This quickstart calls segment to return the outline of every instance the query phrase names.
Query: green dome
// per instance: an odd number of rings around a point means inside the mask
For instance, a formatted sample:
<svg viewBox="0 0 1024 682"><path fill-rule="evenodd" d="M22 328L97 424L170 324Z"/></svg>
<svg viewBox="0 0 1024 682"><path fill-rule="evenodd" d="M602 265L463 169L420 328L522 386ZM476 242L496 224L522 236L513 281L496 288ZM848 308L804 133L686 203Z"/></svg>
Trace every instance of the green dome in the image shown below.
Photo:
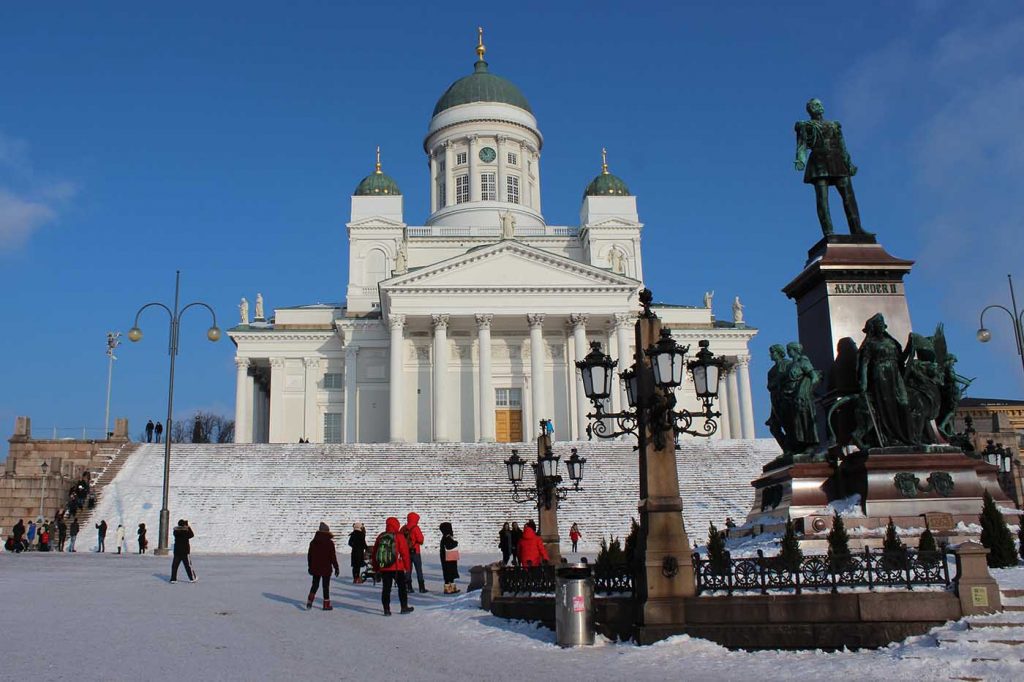
<svg viewBox="0 0 1024 682"><path fill-rule="evenodd" d="M375 171L363 179L358 185L354 192L354 196L398 195L402 194L394 179L380 171Z"/></svg>
<svg viewBox="0 0 1024 682"><path fill-rule="evenodd" d="M607 172L603 172L592 180L584 192L584 196L627 196L631 195L628 187L623 180L616 176Z"/></svg>
<svg viewBox="0 0 1024 682"><path fill-rule="evenodd" d="M488 72L486 61L477 60L474 73L455 81L438 100L433 111L433 116L453 107L474 102L494 102L508 104L532 113L531 107L519 88L507 80Z"/></svg>

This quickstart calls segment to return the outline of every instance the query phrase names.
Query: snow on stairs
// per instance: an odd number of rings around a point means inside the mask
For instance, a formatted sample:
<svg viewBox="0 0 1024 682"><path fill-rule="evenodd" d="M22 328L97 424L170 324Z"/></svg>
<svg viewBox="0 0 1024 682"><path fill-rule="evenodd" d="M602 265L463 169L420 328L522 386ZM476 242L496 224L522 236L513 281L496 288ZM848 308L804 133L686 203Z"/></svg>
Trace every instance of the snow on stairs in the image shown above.
<svg viewBox="0 0 1024 682"><path fill-rule="evenodd" d="M511 453L511 444L407 444L175 444L172 448L170 506L172 523L187 517L198 535L194 547L198 552L304 552L319 520L330 524L342 546L353 521L364 522L371 537L382 530L385 517L418 511L429 549L437 548L439 522L452 520L463 551L497 552L497 532L503 522L537 517L533 503L518 505L512 502L502 460ZM778 452L773 440L729 440L708 442L684 441L677 455L687 528L693 540L703 542L710 520L721 526L725 516L745 517L754 496L749 483ZM629 441L616 442L557 442L554 451L565 460L573 446L587 459L582 491L572 492L560 506L561 535L566 536L570 523L578 522L584 534L580 549L594 553L602 536L625 537L631 517L637 516L638 486L637 457ZM161 500L163 445L142 444L107 486L92 517L131 528L141 522L156 530ZM520 453L533 458L533 444L519 444Z"/></svg>
<svg viewBox="0 0 1024 682"><path fill-rule="evenodd" d="M960 654L974 662L987 662L1011 660L1024 662L1024 589L1005 589L1000 592L1005 611L988 615L971 617L937 629L932 634L938 647L955 654Z"/></svg>
<svg viewBox="0 0 1024 682"><path fill-rule="evenodd" d="M140 446L135 443L126 442L118 446L106 446L100 449L98 455L107 457L106 465L98 472L92 470L91 493L97 497L97 508L99 508L99 503L102 499L103 490L118 474L129 457ZM87 527L91 517L95 510L88 510L87 508L79 512L78 517L81 527Z"/></svg>

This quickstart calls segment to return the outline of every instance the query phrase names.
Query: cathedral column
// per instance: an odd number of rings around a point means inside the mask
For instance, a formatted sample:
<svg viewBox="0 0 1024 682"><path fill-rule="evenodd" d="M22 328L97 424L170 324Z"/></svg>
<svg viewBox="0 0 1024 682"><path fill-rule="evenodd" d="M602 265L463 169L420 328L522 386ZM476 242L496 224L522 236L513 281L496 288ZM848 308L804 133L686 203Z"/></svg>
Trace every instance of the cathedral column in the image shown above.
<svg viewBox="0 0 1024 682"><path fill-rule="evenodd" d="M587 346L586 325L588 321L588 315L575 313L570 315L570 321L573 331L576 361L582 360L587 354ZM587 409L589 402L585 393L582 377L578 372L574 372L576 379L576 404L577 438L582 439L588 426Z"/></svg>
<svg viewBox="0 0 1024 682"><path fill-rule="evenodd" d="M743 438L751 439L755 437L755 427L749 371L749 364L750 358L748 355L738 356L737 362L739 370L738 385L739 383L739 399Z"/></svg>
<svg viewBox="0 0 1024 682"><path fill-rule="evenodd" d="M317 402L317 387L319 380L320 359L316 357L305 357L304 362L304 421L303 436L307 441L319 443L323 441L322 427L317 424L318 407Z"/></svg>
<svg viewBox="0 0 1024 682"><path fill-rule="evenodd" d="M722 439L730 439L731 435L729 427L728 400L728 380L727 382L728 369L723 368L720 376L719 397L719 410L722 415L718 420L719 424L718 432Z"/></svg>
<svg viewBox="0 0 1024 682"><path fill-rule="evenodd" d="M541 212L540 174L539 164L540 152L539 149L534 156L534 172L533 191L534 195L532 208L539 213Z"/></svg>
<svg viewBox="0 0 1024 682"><path fill-rule="evenodd" d="M553 416L548 413L544 401L544 387L546 383L544 379L545 353L543 335L543 322L545 317L544 313L532 313L527 315L530 333L531 376L530 381L533 424L538 424L540 419L549 419ZM528 438L532 432L531 428L524 428L524 438Z"/></svg>
<svg viewBox="0 0 1024 682"><path fill-rule="evenodd" d="M269 413L270 411L269 437L268 443L280 443L285 442L286 426L284 422L284 411L283 396L285 380L285 358L270 358L271 372Z"/></svg>
<svg viewBox="0 0 1024 682"><path fill-rule="evenodd" d="M432 399L433 427L433 441L438 442L449 442L446 421L448 406L446 402L446 388L448 369L448 354L447 329L449 321L449 314L435 314L431 316L434 329Z"/></svg>
<svg viewBox="0 0 1024 682"><path fill-rule="evenodd" d="M730 437L735 439L742 438L741 417L739 403L739 393L736 367L735 363L730 369L727 375L728 395L728 414Z"/></svg>
<svg viewBox="0 0 1024 682"><path fill-rule="evenodd" d="M496 438L495 427L495 394L493 386L492 367L491 332L492 314L477 314L475 317L478 327L479 357L478 369L479 377L479 397L478 401L479 409L479 442L494 442Z"/></svg>
<svg viewBox="0 0 1024 682"><path fill-rule="evenodd" d="M253 380L249 373L250 359L236 356L235 361L237 371L236 382L236 405L234 443L248 443L252 442L253 429L252 425L253 405Z"/></svg>
<svg viewBox="0 0 1024 682"><path fill-rule="evenodd" d="M615 332L618 348L618 370L621 371L632 366L633 359L630 353L630 344L629 340L630 322L635 318L635 314L627 313L614 313ZM628 401L624 382L618 379L615 383L617 387L616 393L618 394L620 409L628 409Z"/></svg>
<svg viewBox="0 0 1024 682"><path fill-rule="evenodd" d="M481 187L477 164L477 144L478 136L474 134L467 137L468 145L468 165L470 196L470 201L476 202L481 200Z"/></svg>
<svg viewBox="0 0 1024 682"><path fill-rule="evenodd" d="M505 149L503 144L508 138L497 134L496 139L497 169L497 190L498 200L504 202L508 201L507 191L505 177Z"/></svg>
<svg viewBox="0 0 1024 682"><path fill-rule="evenodd" d="M356 416L357 388L357 360L359 347L354 345L346 345L345 350L344 381L345 393L344 414L343 421L344 439L347 444L356 442L357 431Z"/></svg>
<svg viewBox="0 0 1024 682"><path fill-rule="evenodd" d="M389 356L390 360L389 383L389 438L390 442L404 442L402 420L403 360L404 340L403 329L405 321L405 315L399 314L392 314L389 319L390 335L390 343Z"/></svg>
<svg viewBox="0 0 1024 682"><path fill-rule="evenodd" d="M453 156L452 145L450 141L444 141L445 165L444 173L445 181L445 206L451 206L455 204L454 197L455 187L454 187L453 160Z"/></svg>
<svg viewBox="0 0 1024 682"><path fill-rule="evenodd" d="M439 181L437 165L436 153L432 150L430 154L429 169L430 167L430 199L431 213L438 211L438 183Z"/></svg>

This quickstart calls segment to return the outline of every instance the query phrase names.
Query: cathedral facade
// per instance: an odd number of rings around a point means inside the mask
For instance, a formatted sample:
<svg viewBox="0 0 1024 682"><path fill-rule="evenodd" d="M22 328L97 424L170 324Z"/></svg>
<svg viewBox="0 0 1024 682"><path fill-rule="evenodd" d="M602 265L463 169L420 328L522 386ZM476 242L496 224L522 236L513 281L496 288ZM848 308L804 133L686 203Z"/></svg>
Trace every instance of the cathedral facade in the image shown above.
<svg viewBox="0 0 1024 682"><path fill-rule="evenodd" d="M578 226L548 226L541 211L541 132L527 100L514 84L490 72L481 39L472 73L454 82L436 103L423 145L429 162L430 214L423 226L406 225L401 188L381 167L379 152L375 170L358 184L351 199L349 238L349 279L345 304L278 308L265 317L260 299L252 322L244 305L241 324L227 332L237 346L236 442L516 442L532 439L539 419L552 419L559 439L585 439L589 404L574 364L596 340L623 367L630 365L639 290L643 287L642 228L635 199L624 181L609 172L607 162L584 191ZM712 351L728 360L721 387L721 438L754 438L748 345L756 330L744 324L738 299L731 322L714 320L709 293L702 306L658 305L653 307L681 345L708 338ZM684 407L698 408L691 383L682 385L677 396ZM611 396L609 407L617 410L626 404L624 389Z"/></svg>

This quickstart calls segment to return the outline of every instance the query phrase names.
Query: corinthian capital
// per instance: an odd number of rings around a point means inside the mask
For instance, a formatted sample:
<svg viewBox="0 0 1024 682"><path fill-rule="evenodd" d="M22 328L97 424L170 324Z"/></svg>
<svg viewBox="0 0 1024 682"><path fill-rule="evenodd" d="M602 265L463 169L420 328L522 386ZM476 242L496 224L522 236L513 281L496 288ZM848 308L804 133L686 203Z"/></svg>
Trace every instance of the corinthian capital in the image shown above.
<svg viewBox="0 0 1024 682"><path fill-rule="evenodd" d="M391 314L389 318L389 327L393 330L402 328L404 325L407 317L403 314Z"/></svg>
<svg viewBox="0 0 1024 682"><path fill-rule="evenodd" d="M320 358L316 357L305 357L303 360L305 368L314 370L319 368L320 364Z"/></svg>
<svg viewBox="0 0 1024 682"><path fill-rule="evenodd" d="M580 328L585 328L589 320L589 316L587 314L579 313L572 313L569 317L570 324L574 330Z"/></svg>
<svg viewBox="0 0 1024 682"><path fill-rule="evenodd" d="M476 314L475 319L477 323L479 329L490 329L493 318L493 314L488 313L486 314Z"/></svg>
<svg viewBox="0 0 1024 682"><path fill-rule="evenodd" d="M435 330L446 330L449 323L449 314L432 314L431 316L432 324Z"/></svg>
<svg viewBox="0 0 1024 682"><path fill-rule="evenodd" d="M542 328L545 317L545 313L528 313L527 318L530 329L537 328Z"/></svg>
<svg viewBox="0 0 1024 682"><path fill-rule="evenodd" d="M234 360L237 370L246 370L250 367L251 363L250 358L240 357L235 357Z"/></svg>
<svg viewBox="0 0 1024 682"><path fill-rule="evenodd" d="M269 360L270 364L273 369L284 369L286 361L285 358L278 357L274 357Z"/></svg>
<svg viewBox="0 0 1024 682"><path fill-rule="evenodd" d="M636 313L630 312L624 313L614 313L614 326L617 328L627 326L635 323L636 317Z"/></svg>

